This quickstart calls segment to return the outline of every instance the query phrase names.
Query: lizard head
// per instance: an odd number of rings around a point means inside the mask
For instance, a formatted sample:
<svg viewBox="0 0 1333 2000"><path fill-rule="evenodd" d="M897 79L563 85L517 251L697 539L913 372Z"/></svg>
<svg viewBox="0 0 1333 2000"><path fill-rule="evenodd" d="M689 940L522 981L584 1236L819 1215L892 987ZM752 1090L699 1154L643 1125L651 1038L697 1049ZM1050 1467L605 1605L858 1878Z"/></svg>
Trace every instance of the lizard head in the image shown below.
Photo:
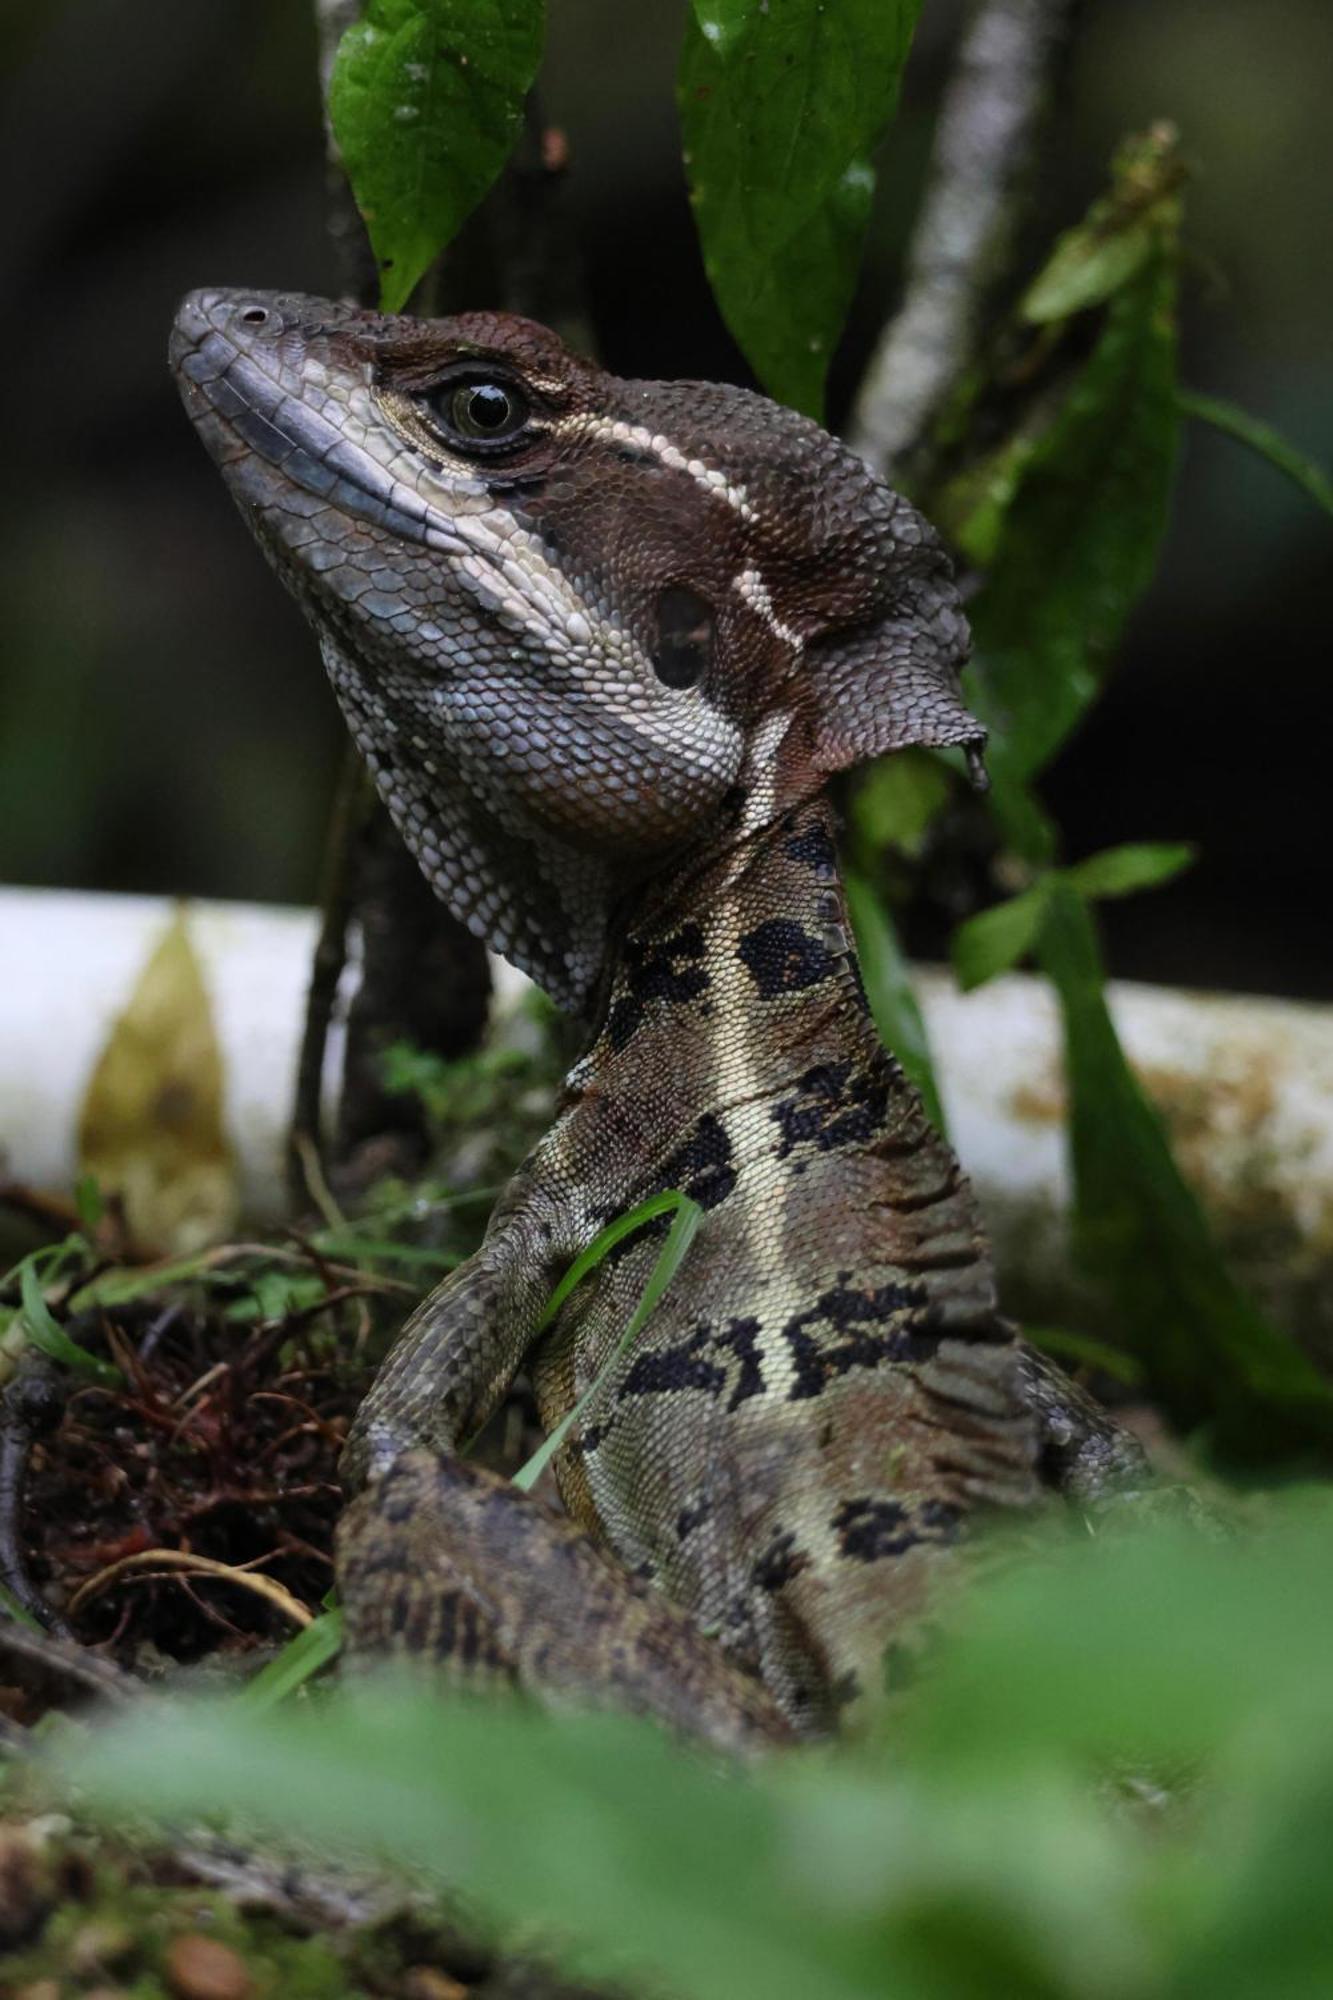
<svg viewBox="0 0 1333 2000"><path fill-rule="evenodd" d="M415 321L292 295L210 290L190 295L177 314L171 357L189 413L266 552L306 608L354 736L401 831L439 895L476 934L532 973L563 1005L585 1008L600 973L612 911L626 893L692 844L762 826L847 764L909 744L980 746L985 734L960 702L957 676L969 643L946 557L927 523L824 430L764 398L720 384L624 381L573 355L546 329L506 314Z"/></svg>

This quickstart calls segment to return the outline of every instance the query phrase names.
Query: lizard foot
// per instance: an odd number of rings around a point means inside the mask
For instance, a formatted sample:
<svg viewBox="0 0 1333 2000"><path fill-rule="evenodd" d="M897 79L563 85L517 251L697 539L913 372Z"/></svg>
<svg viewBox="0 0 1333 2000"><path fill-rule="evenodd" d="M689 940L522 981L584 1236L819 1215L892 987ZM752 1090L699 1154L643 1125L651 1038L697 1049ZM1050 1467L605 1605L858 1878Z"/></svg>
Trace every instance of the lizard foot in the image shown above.
<svg viewBox="0 0 1333 2000"><path fill-rule="evenodd" d="M425 1664L459 1687L518 1689L551 1710L610 1708L651 1716L673 1733L735 1756L794 1741L794 1731L763 1686L731 1662L685 1613L651 1585L624 1572L576 1525L480 1466L418 1450L402 1456L349 1507L338 1530L338 1571L349 1661L359 1666L383 1659Z"/></svg>

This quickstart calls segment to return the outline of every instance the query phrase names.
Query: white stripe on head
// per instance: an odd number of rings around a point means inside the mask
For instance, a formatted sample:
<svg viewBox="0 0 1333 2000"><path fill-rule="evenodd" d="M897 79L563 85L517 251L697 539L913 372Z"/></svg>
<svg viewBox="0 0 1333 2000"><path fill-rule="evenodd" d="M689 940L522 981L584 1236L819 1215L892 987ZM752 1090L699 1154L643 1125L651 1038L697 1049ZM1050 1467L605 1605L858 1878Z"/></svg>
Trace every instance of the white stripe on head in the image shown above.
<svg viewBox="0 0 1333 2000"><path fill-rule="evenodd" d="M619 419L601 418L583 413L561 420L550 427L555 435L567 430L602 441L626 446L655 458L668 469L683 472L707 493L723 500L749 526L759 519L744 487L733 484L723 472L683 453L665 437L644 426L634 425Z"/></svg>

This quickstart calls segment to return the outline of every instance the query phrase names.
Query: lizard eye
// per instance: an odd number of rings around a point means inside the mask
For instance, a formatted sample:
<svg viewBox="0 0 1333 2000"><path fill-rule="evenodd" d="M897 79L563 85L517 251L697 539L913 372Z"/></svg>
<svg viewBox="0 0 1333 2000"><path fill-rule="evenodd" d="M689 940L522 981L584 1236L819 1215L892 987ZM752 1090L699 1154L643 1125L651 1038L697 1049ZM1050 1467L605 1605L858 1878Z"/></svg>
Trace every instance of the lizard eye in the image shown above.
<svg viewBox="0 0 1333 2000"><path fill-rule="evenodd" d="M529 408L526 399L513 383L492 377L475 376L441 384L422 398L436 425L457 442L476 447L512 439L528 422Z"/></svg>

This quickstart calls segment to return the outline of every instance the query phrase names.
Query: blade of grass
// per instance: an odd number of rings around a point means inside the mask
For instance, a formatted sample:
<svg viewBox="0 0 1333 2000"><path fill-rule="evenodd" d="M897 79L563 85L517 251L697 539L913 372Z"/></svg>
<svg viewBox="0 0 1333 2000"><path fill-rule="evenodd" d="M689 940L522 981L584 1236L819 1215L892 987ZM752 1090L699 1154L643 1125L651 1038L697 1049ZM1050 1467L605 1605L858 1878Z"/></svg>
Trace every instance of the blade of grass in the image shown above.
<svg viewBox="0 0 1333 2000"><path fill-rule="evenodd" d="M119 1369L93 1355L73 1341L57 1323L44 1298L36 1270L29 1261L20 1266L21 1309L28 1339L44 1353L84 1377L105 1386L120 1386L124 1379Z"/></svg>
<svg viewBox="0 0 1333 2000"><path fill-rule="evenodd" d="M43 1629L38 1619L23 1605L15 1594L4 1585L0 1583L0 1616L7 1617L31 1631L41 1634Z"/></svg>
<svg viewBox="0 0 1333 2000"><path fill-rule="evenodd" d="M684 1207L698 1207L679 1191L669 1190L648 1198L633 1210L609 1223L575 1260L553 1291L539 1322L539 1332L551 1324L576 1286L621 1241L661 1215L676 1213Z"/></svg>
<svg viewBox="0 0 1333 2000"><path fill-rule="evenodd" d="M322 1254L356 1265L379 1262L397 1263L409 1268L446 1271L453 1269L462 1259L461 1253L402 1243L386 1238L359 1237L354 1230L337 1230L325 1229L315 1233L309 1240L314 1248Z"/></svg>
<svg viewBox="0 0 1333 2000"><path fill-rule="evenodd" d="M654 1218L673 1211L673 1219L661 1251L633 1315L594 1382L545 1441L512 1478L514 1486L529 1492L576 1423L582 1418L615 1365L638 1334L676 1274L703 1217L697 1202L679 1191L672 1190L650 1198L628 1214L607 1226L573 1264L553 1293L541 1323L549 1324L577 1284L616 1244Z"/></svg>
<svg viewBox="0 0 1333 2000"><path fill-rule="evenodd" d="M343 1635L343 1613L337 1608L324 1611L291 1640L245 1686L236 1698L238 1705L252 1711L266 1711L283 1700L333 1660L341 1649Z"/></svg>

